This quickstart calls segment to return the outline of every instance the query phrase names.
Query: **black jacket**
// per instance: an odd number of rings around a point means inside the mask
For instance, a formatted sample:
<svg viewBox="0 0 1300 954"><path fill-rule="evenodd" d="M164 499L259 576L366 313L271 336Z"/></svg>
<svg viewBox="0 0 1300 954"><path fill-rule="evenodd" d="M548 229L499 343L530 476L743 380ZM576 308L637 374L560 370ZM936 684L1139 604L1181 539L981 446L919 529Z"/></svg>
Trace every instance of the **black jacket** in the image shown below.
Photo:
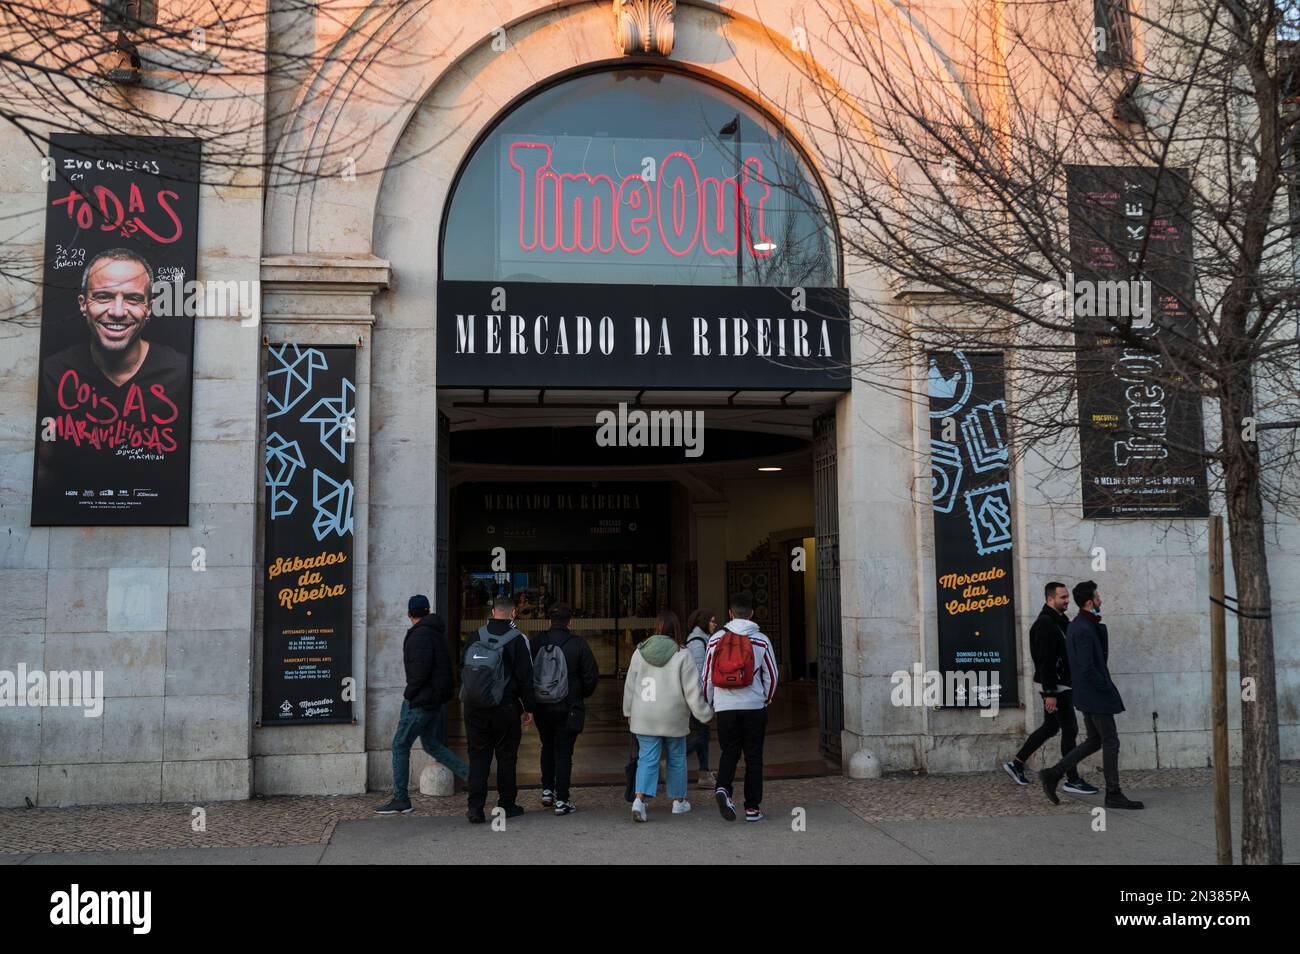
<svg viewBox="0 0 1300 954"><path fill-rule="evenodd" d="M585 707L585 699L593 694L597 688L599 676L598 664L592 651L586 641L566 628L554 628L532 640L531 653L533 661L544 646L553 644L558 645L565 658L567 667L569 691L566 701L561 703L538 703L538 711L550 710L554 711Z"/></svg>
<svg viewBox="0 0 1300 954"><path fill-rule="evenodd" d="M1033 681L1042 686L1042 697L1057 696L1056 686L1072 686L1066 643L1066 630L1070 622L1068 617L1045 604L1030 630L1030 646L1034 667Z"/></svg>
<svg viewBox="0 0 1300 954"><path fill-rule="evenodd" d="M536 705L533 688L532 659L526 636L522 635L510 641L502 651L507 677L507 682L502 704L512 703L516 700L525 711L534 712ZM489 633L496 636L504 635L514 626L510 620L489 619L486 624ZM473 638L477 641L477 635Z"/></svg>
<svg viewBox="0 0 1300 954"><path fill-rule="evenodd" d="M1073 681L1072 685L1075 708L1085 713L1098 714L1117 714L1124 711L1122 700L1108 670L1108 631L1098 617L1082 609L1069 626L1067 632L1067 648Z"/></svg>
<svg viewBox="0 0 1300 954"><path fill-rule="evenodd" d="M453 698L452 660L446 639L446 627L440 616L430 613L415 623L408 631L404 640L403 653L406 677L405 699L411 707L430 708L439 706Z"/></svg>

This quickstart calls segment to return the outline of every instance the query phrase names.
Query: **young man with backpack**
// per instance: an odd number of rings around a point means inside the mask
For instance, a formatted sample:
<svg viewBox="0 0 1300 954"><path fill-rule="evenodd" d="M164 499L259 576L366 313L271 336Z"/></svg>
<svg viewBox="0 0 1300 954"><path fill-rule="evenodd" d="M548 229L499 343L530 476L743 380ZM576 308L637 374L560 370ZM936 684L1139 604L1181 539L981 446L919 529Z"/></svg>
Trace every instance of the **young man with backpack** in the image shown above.
<svg viewBox="0 0 1300 954"><path fill-rule="evenodd" d="M756 822L763 818L761 807L763 790L762 765L767 713L777 685L777 667L770 642L753 621L753 598L747 591L732 596L729 609L730 621L713 634L708 641L703 682L707 699L716 714L718 739L721 751L715 795L722 818L733 822L737 814L732 798L735 773L742 750L745 758L744 803L746 822Z"/></svg>
<svg viewBox="0 0 1300 954"><path fill-rule="evenodd" d="M462 779L467 778L469 766L446 747L442 739L447 702L453 697L452 660L446 641L446 626L441 617L430 612L430 603L426 595L415 595L408 600L408 618L412 624L405 637L403 650L406 684L400 717L392 742L393 798L375 810L377 814L406 814L413 810L408 794L410 751L417 737L429 755Z"/></svg>
<svg viewBox="0 0 1300 954"><path fill-rule="evenodd" d="M573 746L585 723L585 699L595 693L600 672L594 654L585 640L568 629L572 612L566 603L555 603L550 611L551 628L532 645L534 695L536 700L535 719L541 745L542 805L554 808L555 815L567 815L577 810L570 798Z"/></svg>
<svg viewBox="0 0 1300 954"><path fill-rule="evenodd" d="M526 636L513 625L515 605L512 596L498 596L493 602L491 619L478 630L476 638L466 649L462 671L461 700L464 704L469 761L468 800L468 818L471 823L484 823L488 775L494 754L497 762L498 807L504 809L506 817L516 817L525 811L517 802L516 765L523 724L530 723L535 706L531 657Z"/></svg>

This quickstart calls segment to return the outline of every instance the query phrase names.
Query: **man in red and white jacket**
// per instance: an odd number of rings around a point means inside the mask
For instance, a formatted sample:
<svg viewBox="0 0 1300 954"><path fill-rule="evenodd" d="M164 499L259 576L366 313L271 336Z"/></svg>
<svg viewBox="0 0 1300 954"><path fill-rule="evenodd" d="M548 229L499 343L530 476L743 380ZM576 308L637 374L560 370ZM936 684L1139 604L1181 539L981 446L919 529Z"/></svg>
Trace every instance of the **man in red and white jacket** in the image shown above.
<svg viewBox="0 0 1300 954"><path fill-rule="evenodd" d="M761 804L763 791L762 762L768 707L773 699L778 679L777 667L770 641L753 621L753 598L749 592L732 595L729 611L730 621L709 638L702 678L707 699L717 714L717 731L721 751L715 795L723 819L734 821L737 813L732 798L734 777L742 750L745 758L744 803L746 822L763 819ZM752 681L725 689L722 671L728 658L734 663L735 655L722 648L729 632L744 638L738 642L733 636L729 641L732 649L752 653L752 669L745 658L746 673L741 682L752 672ZM729 670L728 675L735 679L735 671Z"/></svg>

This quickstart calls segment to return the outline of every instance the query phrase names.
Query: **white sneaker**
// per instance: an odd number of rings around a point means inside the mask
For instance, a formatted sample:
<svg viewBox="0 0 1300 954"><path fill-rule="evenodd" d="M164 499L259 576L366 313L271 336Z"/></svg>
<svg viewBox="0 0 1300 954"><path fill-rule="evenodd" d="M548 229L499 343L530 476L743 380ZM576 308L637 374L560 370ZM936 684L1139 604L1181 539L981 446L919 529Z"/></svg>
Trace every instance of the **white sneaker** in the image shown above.
<svg viewBox="0 0 1300 954"><path fill-rule="evenodd" d="M647 822L646 806L642 799L638 798L634 800L631 809L631 814L634 822Z"/></svg>
<svg viewBox="0 0 1300 954"><path fill-rule="evenodd" d="M677 814L689 813L692 809L692 806L690 802L683 798L684 799L675 799L673 804L672 813Z"/></svg>

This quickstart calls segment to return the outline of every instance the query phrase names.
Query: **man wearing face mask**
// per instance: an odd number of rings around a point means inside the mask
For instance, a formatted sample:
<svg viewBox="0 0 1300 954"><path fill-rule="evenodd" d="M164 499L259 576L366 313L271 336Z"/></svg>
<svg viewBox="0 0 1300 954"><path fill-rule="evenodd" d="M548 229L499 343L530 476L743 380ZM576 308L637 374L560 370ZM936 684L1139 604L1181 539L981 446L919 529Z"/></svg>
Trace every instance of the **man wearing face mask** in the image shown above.
<svg viewBox="0 0 1300 954"><path fill-rule="evenodd" d="M1066 630L1070 622L1065 612L1069 601L1069 591L1065 584L1054 581L1045 586L1045 604L1030 631L1031 654L1034 664L1034 684L1043 701L1044 720L1041 726L1030 735L1013 760L1003 764L1004 770L1020 785L1031 784L1025 773L1025 763L1032 754L1059 731L1061 735L1061 755L1066 756L1075 748L1078 728L1073 705L1073 695L1066 643ZM1097 794L1098 790L1079 777L1076 766L1070 766L1064 789L1073 794Z"/></svg>

